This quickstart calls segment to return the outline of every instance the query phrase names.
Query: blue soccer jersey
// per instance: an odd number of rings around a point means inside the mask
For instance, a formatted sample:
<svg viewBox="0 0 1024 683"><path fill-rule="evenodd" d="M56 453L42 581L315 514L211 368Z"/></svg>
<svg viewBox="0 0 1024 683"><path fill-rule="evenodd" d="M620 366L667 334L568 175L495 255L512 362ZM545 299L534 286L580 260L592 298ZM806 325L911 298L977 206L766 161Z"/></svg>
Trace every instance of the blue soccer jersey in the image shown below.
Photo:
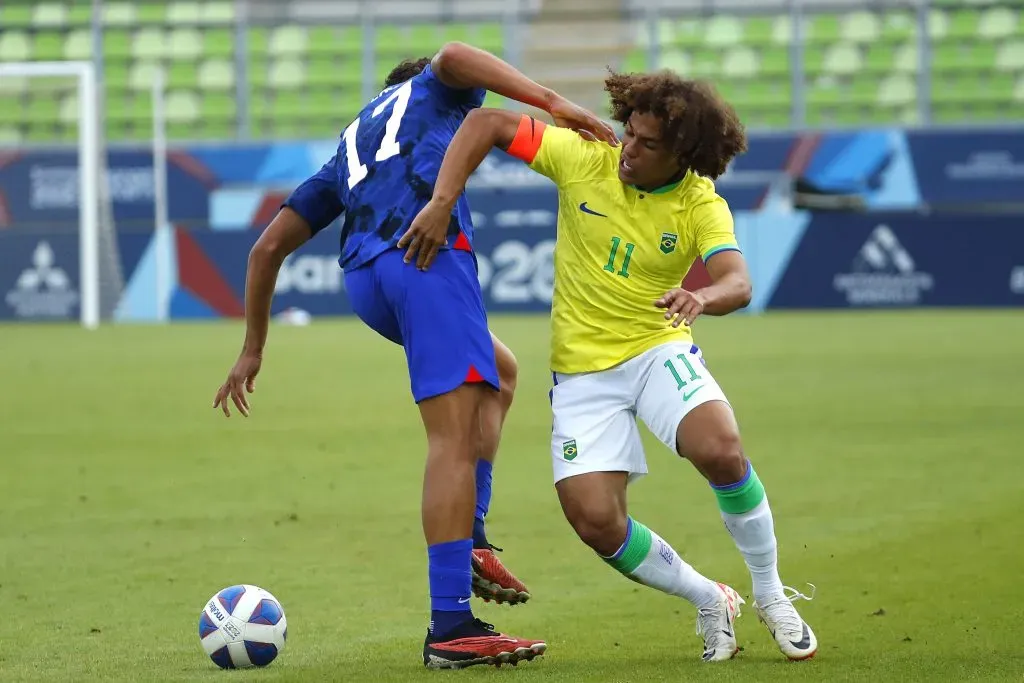
<svg viewBox="0 0 1024 683"><path fill-rule="evenodd" d="M440 81L428 65L421 73L404 83L387 88L368 104L344 131L336 153L316 174L297 188L285 203L307 221L316 233L344 213L339 264L346 270L358 268L395 246L416 215L430 200L445 151L467 114L482 104L486 91L479 89L462 90L449 87ZM453 246L461 233L471 246L473 230L468 203L464 193L458 199L449 228L449 246Z"/></svg>

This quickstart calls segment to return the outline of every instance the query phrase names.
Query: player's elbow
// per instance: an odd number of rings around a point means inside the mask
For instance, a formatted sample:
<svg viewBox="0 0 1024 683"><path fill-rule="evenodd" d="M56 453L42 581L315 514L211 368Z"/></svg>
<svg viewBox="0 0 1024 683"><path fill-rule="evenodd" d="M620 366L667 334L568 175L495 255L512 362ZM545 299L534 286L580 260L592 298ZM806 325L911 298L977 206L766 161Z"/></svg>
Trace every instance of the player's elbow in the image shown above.
<svg viewBox="0 0 1024 683"><path fill-rule="evenodd" d="M750 305L752 298L752 285L748 278L744 278L737 284L737 305L738 309L743 309Z"/></svg>
<svg viewBox="0 0 1024 683"><path fill-rule="evenodd" d="M456 41L451 41L442 46L431 61L431 67L437 77L445 84L451 87L462 88L474 87L471 79L467 75L467 66L472 61L474 49L467 44Z"/></svg>

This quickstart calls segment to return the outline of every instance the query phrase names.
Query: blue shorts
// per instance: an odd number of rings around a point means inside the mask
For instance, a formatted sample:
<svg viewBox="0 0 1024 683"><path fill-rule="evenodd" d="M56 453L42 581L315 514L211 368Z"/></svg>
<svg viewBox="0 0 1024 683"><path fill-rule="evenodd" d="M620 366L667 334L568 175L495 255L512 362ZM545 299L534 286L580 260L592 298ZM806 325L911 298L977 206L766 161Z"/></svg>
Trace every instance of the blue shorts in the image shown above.
<svg viewBox="0 0 1024 683"><path fill-rule="evenodd" d="M345 284L353 311L370 327L384 337L405 347L413 396L416 402L447 393L468 382L485 382L498 390L499 381L493 344L487 322L474 256L471 252L451 249L439 252L431 268L425 272L403 262L404 250L390 249L364 266L345 272Z"/></svg>

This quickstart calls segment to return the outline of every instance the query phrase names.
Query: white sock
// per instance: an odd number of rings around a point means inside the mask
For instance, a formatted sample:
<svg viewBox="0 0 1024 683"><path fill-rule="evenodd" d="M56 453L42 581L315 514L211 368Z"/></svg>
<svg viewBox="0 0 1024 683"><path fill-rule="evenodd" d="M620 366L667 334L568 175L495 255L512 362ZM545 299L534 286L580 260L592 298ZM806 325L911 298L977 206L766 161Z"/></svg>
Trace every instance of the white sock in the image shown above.
<svg viewBox="0 0 1024 683"><path fill-rule="evenodd" d="M766 599L783 593L783 587L778 572L777 547L772 514L766 496L760 503L748 512L739 514L721 513L726 526L744 558L751 575L755 601L761 602Z"/></svg>
<svg viewBox="0 0 1024 683"><path fill-rule="evenodd" d="M605 560L624 575L637 582L668 594L684 598L698 608L711 607L719 601L720 593L715 583L698 572L680 557L672 547L655 533L642 524L630 518L626 540L616 554Z"/></svg>

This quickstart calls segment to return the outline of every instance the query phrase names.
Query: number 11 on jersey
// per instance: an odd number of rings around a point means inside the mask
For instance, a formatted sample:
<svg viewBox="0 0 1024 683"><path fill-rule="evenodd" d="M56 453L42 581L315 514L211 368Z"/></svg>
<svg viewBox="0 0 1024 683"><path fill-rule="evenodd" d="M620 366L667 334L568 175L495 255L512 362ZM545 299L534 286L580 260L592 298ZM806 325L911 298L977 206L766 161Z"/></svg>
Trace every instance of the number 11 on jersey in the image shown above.
<svg viewBox="0 0 1024 683"><path fill-rule="evenodd" d="M409 102L413 84L411 80L401 85L376 107L372 113L373 118L379 116L389 104L393 103L392 113L385 126L385 132L375 156L375 161L379 162L400 154L400 147L397 138L400 127ZM346 146L346 154L348 166L348 185L351 190L368 175L368 167L361 163L358 154L356 140L360 118L356 118L344 131L343 136Z"/></svg>

